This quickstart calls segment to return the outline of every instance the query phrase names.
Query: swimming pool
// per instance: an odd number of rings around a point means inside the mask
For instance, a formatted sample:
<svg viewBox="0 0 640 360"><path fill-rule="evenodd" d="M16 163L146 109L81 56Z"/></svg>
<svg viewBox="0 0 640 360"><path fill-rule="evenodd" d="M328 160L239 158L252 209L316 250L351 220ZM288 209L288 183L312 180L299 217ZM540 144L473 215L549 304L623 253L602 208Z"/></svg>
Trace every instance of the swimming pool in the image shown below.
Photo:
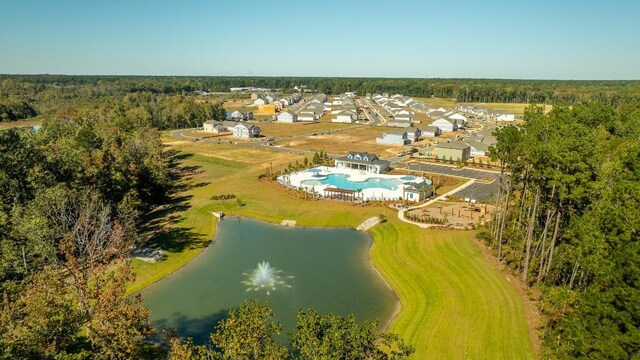
<svg viewBox="0 0 640 360"><path fill-rule="evenodd" d="M326 185L331 185L341 189L352 190L356 191L371 188L379 188L391 190L396 190L398 186L403 184L403 182L397 179L389 178L379 178L375 177L369 178L365 181L350 181L349 179L350 175L344 174L328 174L325 178L317 180L304 180L300 183L305 186Z"/></svg>

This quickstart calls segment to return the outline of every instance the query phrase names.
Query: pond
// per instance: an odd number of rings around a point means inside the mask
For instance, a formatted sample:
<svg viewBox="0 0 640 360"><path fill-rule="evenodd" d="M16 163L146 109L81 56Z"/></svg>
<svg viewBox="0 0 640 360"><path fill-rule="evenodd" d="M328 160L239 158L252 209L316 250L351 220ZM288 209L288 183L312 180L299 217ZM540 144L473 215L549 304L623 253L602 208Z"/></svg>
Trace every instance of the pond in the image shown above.
<svg viewBox="0 0 640 360"><path fill-rule="evenodd" d="M342 315L355 314L357 321L379 319L382 326L392 316L396 303L395 296L370 265L368 255L371 239L367 234L346 228L309 228L301 227L289 228L244 218L229 218L219 222L215 239L210 247L184 268L142 291L145 305L151 310L151 320L157 328L176 329L179 335L193 338L198 343L205 342L217 321L224 317L229 308L236 307L245 299L258 299L261 304L267 302L274 311L275 319L283 324L283 334L295 330L296 309L312 307L323 313L329 312ZM287 337L281 336L278 341L284 342Z"/></svg>

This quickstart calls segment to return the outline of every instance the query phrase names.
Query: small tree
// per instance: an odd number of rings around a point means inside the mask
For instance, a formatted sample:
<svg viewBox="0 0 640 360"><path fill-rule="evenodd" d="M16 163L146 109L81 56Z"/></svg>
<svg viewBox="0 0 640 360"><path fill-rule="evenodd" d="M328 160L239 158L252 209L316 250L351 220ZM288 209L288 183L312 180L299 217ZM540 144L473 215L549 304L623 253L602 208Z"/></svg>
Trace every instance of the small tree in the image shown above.
<svg viewBox="0 0 640 360"><path fill-rule="evenodd" d="M355 316L351 315L345 318L332 314L319 315L313 308L306 311L299 310L297 317L297 333L290 334L292 339L292 347L298 351L302 358L307 359L369 359L373 360L394 359L404 359L413 353L413 349L405 344L397 335L390 333L383 333L377 330L377 322L365 322L359 325L355 320Z"/></svg>

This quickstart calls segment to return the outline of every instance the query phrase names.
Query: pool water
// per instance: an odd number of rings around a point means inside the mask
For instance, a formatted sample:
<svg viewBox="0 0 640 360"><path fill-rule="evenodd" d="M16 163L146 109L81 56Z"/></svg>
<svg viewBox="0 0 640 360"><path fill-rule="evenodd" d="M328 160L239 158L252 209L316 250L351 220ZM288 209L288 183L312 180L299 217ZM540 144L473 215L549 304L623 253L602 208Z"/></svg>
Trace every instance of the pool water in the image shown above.
<svg viewBox="0 0 640 360"><path fill-rule="evenodd" d="M365 181L358 182L349 180L350 175L344 174L328 174L325 179L315 180L305 180L300 183L303 185L309 186L320 185L332 185L340 189L353 190L355 191L370 188L381 188L391 190L396 190L398 186L403 184L403 182L397 179L389 178L370 178Z"/></svg>

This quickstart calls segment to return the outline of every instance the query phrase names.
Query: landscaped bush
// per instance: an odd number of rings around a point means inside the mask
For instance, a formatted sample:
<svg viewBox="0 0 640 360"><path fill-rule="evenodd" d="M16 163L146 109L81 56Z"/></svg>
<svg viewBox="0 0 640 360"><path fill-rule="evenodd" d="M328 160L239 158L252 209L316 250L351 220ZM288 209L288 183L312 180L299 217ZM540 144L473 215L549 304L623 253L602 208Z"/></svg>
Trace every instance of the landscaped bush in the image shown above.
<svg viewBox="0 0 640 360"><path fill-rule="evenodd" d="M216 194L211 197L211 200L227 200L236 198L236 195L234 194Z"/></svg>
<svg viewBox="0 0 640 360"><path fill-rule="evenodd" d="M430 216L422 216L414 214L408 214L407 217L410 220L417 222L425 223L430 224L442 225L446 224L446 219L442 219Z"/></svg>

